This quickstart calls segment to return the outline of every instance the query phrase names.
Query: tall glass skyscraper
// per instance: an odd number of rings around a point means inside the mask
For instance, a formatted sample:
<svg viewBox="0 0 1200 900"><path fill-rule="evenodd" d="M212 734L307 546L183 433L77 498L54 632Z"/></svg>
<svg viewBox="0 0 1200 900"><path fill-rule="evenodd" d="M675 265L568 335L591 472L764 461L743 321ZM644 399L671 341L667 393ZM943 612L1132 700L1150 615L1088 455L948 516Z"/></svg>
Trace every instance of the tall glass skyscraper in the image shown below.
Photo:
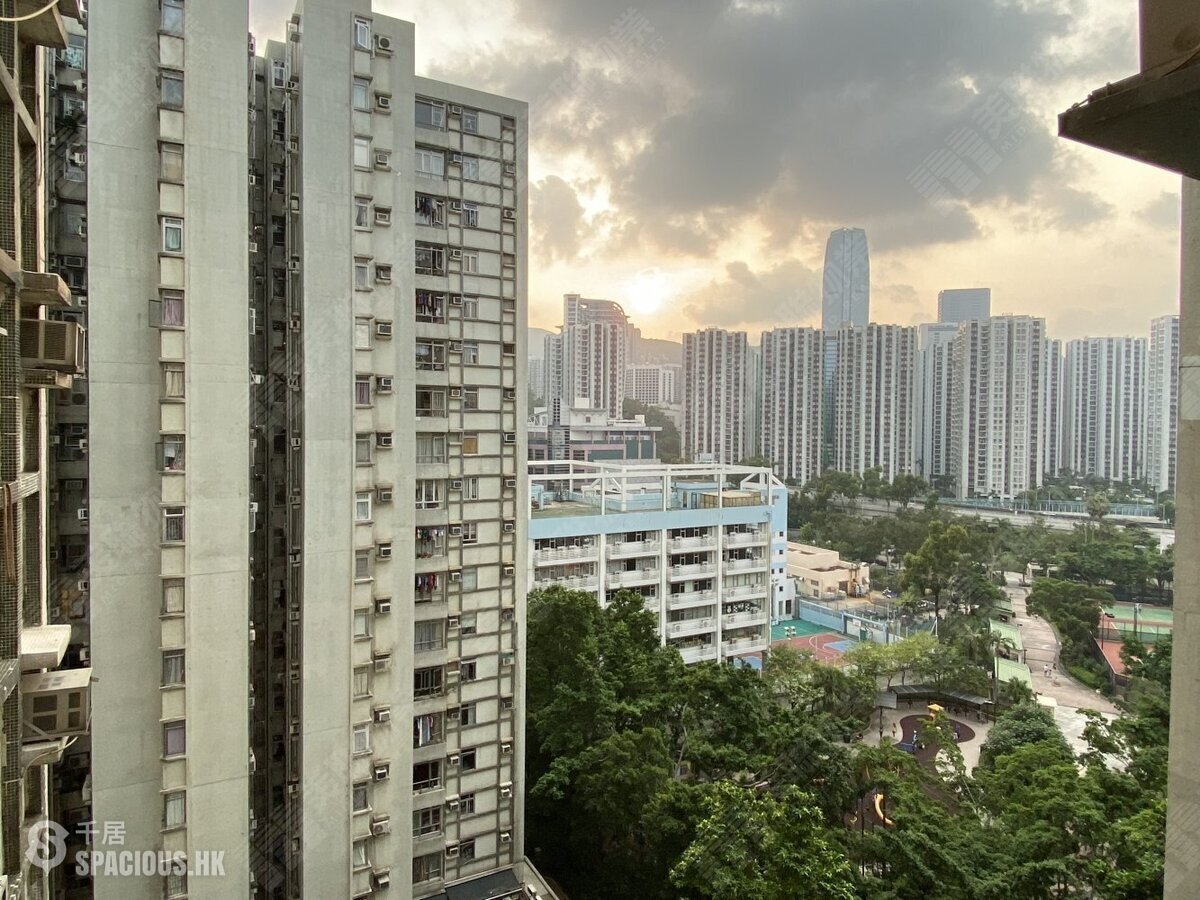
<svg viewBox="0 0 1200 900"><path fill-rule="evenodd" d="M865 326L869 324L869 256L866 232L860 228L842 228L833 231L827 241L823 279L822 330L824 334L823 384L823 456L825 469L832 465L833 403L834 381L837 368L837 332L842 325Z"/></svg>

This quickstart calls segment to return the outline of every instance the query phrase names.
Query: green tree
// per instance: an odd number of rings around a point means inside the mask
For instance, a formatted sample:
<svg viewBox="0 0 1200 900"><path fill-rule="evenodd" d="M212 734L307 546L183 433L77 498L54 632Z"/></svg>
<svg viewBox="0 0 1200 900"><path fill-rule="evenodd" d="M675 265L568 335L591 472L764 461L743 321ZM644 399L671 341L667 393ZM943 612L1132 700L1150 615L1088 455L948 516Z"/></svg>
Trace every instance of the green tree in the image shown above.
<svg viewBox="0 0 1200 900"><path fill-rule="evenodd" d="M980 765L985 769L992 769L997 760L1026 745L1047 742L1056 744L1060 750L1069 755L1069 746L1047 709L1030 700L1013 706L1002 714L991 728L987 739L980 748Z"/></svg>
<svg viewBox="0 0 1200 900"><path fill-rule="evenodd" d="M943 595L962 570L965 563L965 552L968 541L968 535L965 529L957 525L946 526L939 522L934 522L929 526L928 535L917 551L907 554L904 559L904 568L901 574L901 586L915 590L921 596L929 596L933 602L935 617L940 617Z"/></svg>
<svg viewBox="0 0 1200 900"><path fill-rule="evenodd" d="M673 419L660 409L640 402L631 398L624 398L621 414L626 418L632 418L638 415L643 415L648 426L657 427L662 429L657 436L657 449L659 458L666 463L683 463L680 434Z"/></svg>
<svg viewBox="0 0 1200 900"><path fill-rule="evenodd" d="M778 799L769 792L722 782L713 787L706 809L708 814L698 827L696 837L672 873L672 882L691 896L721 900L855 900L851 864L827 833L812 797L793 785L780 790Z"/></svg>

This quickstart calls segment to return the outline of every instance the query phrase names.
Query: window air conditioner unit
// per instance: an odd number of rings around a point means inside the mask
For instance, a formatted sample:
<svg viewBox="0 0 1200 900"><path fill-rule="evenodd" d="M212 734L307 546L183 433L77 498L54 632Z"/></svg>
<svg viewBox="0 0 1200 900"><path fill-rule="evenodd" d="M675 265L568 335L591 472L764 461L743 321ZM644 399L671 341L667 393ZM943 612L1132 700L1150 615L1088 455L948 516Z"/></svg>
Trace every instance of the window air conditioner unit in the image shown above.
<svg viewBox="0 0 1200 900"><path fill-rule="evenodd" d="M390 110L392 106L392 99L390 95L382 94L378 94L376 97L376 102L379 109L384 110Z"/></svg>
<svg viewBox="0 0 1200 900"><path fill-rule="evenodd" d="M450 305L455 306L463 306L463 298L461 295L451 294L449 299Z"/></svg>
<svg viewBox="0 0 1200 900"><path fill-rule="evenodd" d="M374 670L377 672L383 672L389 670L391 666L391 654L376 654L373 659Z"/></svg>
<svg viewBox="0 0 1200 900"><path fill-rule="evenodd" d="M378 543L376 549L376 557L381 560L388 560L392 558L393 548L392 544L390 542Z"/></svg>
<svg viewBox="0 0 1200 900"><path fill-rule="evenodd" d="M504 163L504 174L515 174L515 170L516 168L514 163Z"/></svg>
<svg viewBox="0 0 1200 900"><path fill-rule="evenodd" d="M449 573L449 577L452 582L461 582L462 578L462 574L460 570L454 570Z"/></svg>
<svg viewBox="0 0 1200 900"><path fill-rule="evenodd" d="M450 810L458 810L460 806L460 800L457 794L447 797L446 804Z"/></svg>
<svg viewBox="0 0 1200 900"><path fill-rule="evenodd" d="M290 137L287 142L287 148L289 153L297 154L300 149L300 145L299 138L295 137Z"/></svg>
<svg viewBox="0 0 1200 900"><path fill-rule="evenodd" d="M447 710L446 714L448 719L453 720L458 720L460 716L460 708L455 708Z"/></svg>
<svg viewBox="0 0 1200 900"><path fill-rule="evenodd" d="M447 858L457 858L459 855L459 846L455 844L446 845L445 854Z"/></svg>
<svg viewBox="0 0 1200 900"><path fill-rule="evenodd" d="M450 153L450 163L453 165L460 165L462 162L462 153Z"/></svg>
<svg viewBox="0 0 1200 900"><path fill-rule="evenodd" d="M462 250L458 248L451 248L449 252L449 258L456 260L462 260Z"/></svg>
<svg viewBox="0 0 1200 900"><path fill-rule="evenodd" d="M393 499L393 488L389 487L378 487L376 497L378 503L391 503Z"/></svg>
<svg viewBox="0 0 1200 900"><path fill-rule="evenodd" d="M85 507L77 510L77 519L82 522L88 521L88 509Z"/></svg>
<svg viewBox="0 0 1200 900"><path fill-rule="evenodd" d="M301 616L299 610L290 610L289 613L288 618L290 622L297 623L300 621Z"/></svg>
<svg viewBox="0 0 1200 900"><path fill-rule="evenodd" d="M450 201L450 211L462 211L462 205L461 201L454 200Z"/></svg>
<svg viewBox="0 0 1200 900"><path fill-rule="evenodd" d="M81 580L77 582L77 589L81 592L88 592L90 589L90 580Z"/></svg>
<svg viewBox="0 0 1200 900"><path fill-rule="evenodd" d="M375 333L377 337L384 338L388 338L392 337L393 331L393 323L390 321L383 321L377 320L375 324Z"/></svg>
<svg viewBox="0 0 1200 900"><path fill-rule="evenodd" d="M500 787L500 796L503 798L512 798L512 787L511 783L502 783Z"/></svg>
<svg viewBox="0 0 1200 900"><path fill-rule="evenodd" d="M459 617L449 617L447 620L447 627L451 630L455 630L459 628L460 622Z"/></svg>
<svg viewBox="0 0 1200 900"><path fill-rule="evenodd" d="M507 831L501 831L499 837L500 843L506 844L511 842L511 832Z"/></svg>
<svg viewBox="0 0 1200 900"><path fill-rule="evenodd" d="M392 393L393 389L393 378L389 376L379 376L377 379L377 393Z"/></svg>
<svg viewBox="0 0 1200 900"><path fill-rule="evenodd" d="M515 531L515 522L511 521L505 521L503 527L503 532L510 533Z"/></svg>
<svg viewBox="0 0 1200 900"><path fill-rule="evenodd" d="M392 432L382 432L377 434L377 439L376 443L378 447L385 448L390 448L394 446L394 438Z"/></svg>
<svg viewBox="0 0 1200 900"><path fill-rule="evenodd" d="M295 273L300 271L300 260L295 258L289 260L288 267L289 272Z"/></svg>
<svg viewBox="0 0 1200 900"><path fill-rule="evenodd" d="M391 613L392 602L390 598L380 598L375 600L375 613L378 615L385 615Z"/></svg>
<svg viewBox="0 0 1200 900"><path fill-rule="evenodd" d="M302 439L298 437L294 437L290 439L290 445L291 449L296 450L300 449L302 446Z"/></svg>
<svg viewBox="0 0 1200 900"><path fill-rule="evenodd" d="M381 169L388 169L390 166L390 154L387 152L376 152L374 156L374 163L376 168Z"/></svg>
<svg viewBox="0 0 1200 900"><path fill-rule="evenodd" d="M376 51L380 53L389 54L392 52L392 41L389 36L380 34L375 36L374 42Z"/></svg>
<svg viewBox="0 0 1200 900"><path fill-rule="evenodd" d="M293 194L290 199L290 208L292 213L300 213L300 196Z"/></svg>
<svg viewBox="0 0 1200 900"><path fill-rule="evenodd" d="M376 207L374 213L375 223L381 225L391 225L391 210L388 208Z"/></svg>
<svg viewBox="0 0 1200 900"><path fill-rule="evenodd" d="M297 78L293 77L287 80L286 86L286 90L293 91L298 90L299 86L299 81Z"/></svg>
<svg viewBox="0 0 1200 900"><path fill-rule="evenodd" d="M448 108L451 115L461 115L463 111L462 107L457 105L452 105Z"/></svg>
<svg viewBox="0 0 1200 900"><path fill-rule="evenodd" d="M462 536L462 525L451 525L449 530L450 536Z"/></svg>
<svg viewBox="0 0 1200 900"><path fill-rule="evenodd" d="M390 869L375 870L372 874L372 887L377 891L382 891L387 889L390 885Z"/></svg>
<svg viewBox="0 0 1200 900"><path fill-rule="evenodd" d="M460 399L462 396L462 389L457 387L449 389L449 394L450 398L455 399Z"/></svg>
<svg viewBox="0 0 1200 900"><path fill-rule="evenodd" d="M383 762L374 764L373 771L374 780L379 781L388 780L390 773L390 763Z"/></svg>
<svg viewBox="0 0 1200 900"><path fill-rule="evenodd" d="M299 735L301 730L299 722L292 722L289 729L290 734L294 736Z"/></svg>
<svg viewBox="0 0 1200 900"><path fill-rule="evenodd" d="M516 218L516 213L514 209L510 208L504 208L502 214L502 218L511 220Z"/></svg>
<svg viewBox="0 0 1200 900"><path fill-rule="evenodd" d="M293 782L288 784L287 791L290 796L297 796L300 790L300 786L298 782Z"/></svg>
<svg viewBox="0 0 1200 900"><path fill-rule="evenodd" d="M384 724L390 722L391 716L391 710L389 706L381 706L373 709L373 719L376 724Z"/></svg>
<svg viewBox="0 0 1200 900"><path fill-rule="evenodd" d="M450 766L457 767L460 762L460 756L458 753L449 755L448 760L448 765Z"/></svg>
<svg viewBox="0 0 1200 900"><path fill-rule="evenodd" d="M505 566L503 570L504 577L511 577L515 576L515 566Z"/></svg>
<svg viewBox="0 0 1200 900"><path fill-rule="evenodd" d="M504 398L507 400L516 400L516 393L515 389L509 388L504 389Z"/></svg>
<svg viewBox="0 0 1200 900"><path fill-rule="evenodd" d="M371 824L371 833L374 835L382 835L390 833L390 817L386 816L380 816L372 819Z"/></svg>
<svg viewBox="0 0 1200 900"><path fill-rule="evenodd" d="M461 673L458 668L447 668L446 673L446 679L448 683L458 682Z"/></svg>
<svg viewBox="0 0 1200 900"><path fill-rule="evenodd" d="M450 481L450 490L457 491L461 491L463 487L463 481L460 479L454 479Z"/></svg>
<svg viewBox="0 0 1200 900"><path fill-rule="evenodd" d="M82 373L85 360L84 332L79 323L38 319L21 319L20 324L20 355L22 365L32 368L50 369L70 373Z"/></svg>
<svg viewBox="0 0 1200 900"><path fill-rule="evenodd" d="M512 744L510 740L506 742L502 742L501 747L501 754L511 754L512 750Z"/></svg>
<svg viewBox="0 0 1200 900"><path fill-rule="evenodd" d="M504 432L504 443L509 444L516 443L516 432Z"/></svg>
<svg viewBox="0 0 1200 900"><path fill-rule="evenodd" d="M62 258L63 265L68 267L79 268L83 267L85 264L85 260L83 256L67 255Z"/></svg>
<svg viewBox="0 0 1200 900"><path fill-rule="evenodd" d="M517 478L507 478L505 481L505 488L515 489L517 486Z"/></svg>

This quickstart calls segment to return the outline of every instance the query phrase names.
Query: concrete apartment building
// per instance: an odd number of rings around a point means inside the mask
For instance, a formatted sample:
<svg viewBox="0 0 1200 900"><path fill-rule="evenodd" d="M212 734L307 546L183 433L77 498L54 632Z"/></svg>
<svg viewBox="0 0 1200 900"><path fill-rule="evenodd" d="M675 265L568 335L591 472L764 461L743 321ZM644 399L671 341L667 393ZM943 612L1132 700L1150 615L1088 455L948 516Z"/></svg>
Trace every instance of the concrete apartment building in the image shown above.
<svg viewBox="0 0 1200 900"><path fill-rule="evenodd" d="M678 406L682 401L682 365L651 363L640 363L627 366L625 381L626 396L648 405L659 407Z"/></svg>
<svg viewBox="0 0 1200 900"><path fill-rule="evenodd" d="M938 297L938 323L957 325L967 321L977 321L991 318L991 288L972 288L970 289L949 289L940 291Z"/></svg>
<svg viewBox="0 0 1200 900"><path fill-rule="evenodd" d="M1117 481L1131 481L1143 477L1145 468L1146 386L1147 342L1145 338L1105 337L1069 341L1066 346L1066 387L1064 408L1065 466L1075 473Z"/></svg>
<svg viewBox="0 0 1200 900"><path fill-rule="evenodd" d="M783 328L761 333L760 349L762 363L760 421L760 453L772 462L776 473L780 478L804 484L820 475L821 469L822 383L823 334L819 330L808 328Z"/></svg>
<svg viewBox="0 0 1200 900"><path fill-rule="evenodd" d="M549 411L539 409L527 422L528 460L549 462L570 461L598 462L624 459L650 461L657 461L657 438L662 428L647 425L643 415L628 419L611 417L606 408L588 409L575 407L565 410L560 423L551 423Z"/></svg>
<svg viewBox="0 0 1200 900"><path fill-rule="evenodd" d="M958 497L1014 497L1041 484L1044 455L1045 320L1026 316L1001 316L962 324L953 344L951 404L951 443L950 470Z"/></svg>
<svg viewBox="0 0 1200 900"><path fill-rule="evenodd" d="M93 356L91 445L92 637L98 675L93 756L94 819L125 822L125 847L225 851L224 878L99 878L96 898L148 898L517 897L538 880L523 858L523 599L525 594L526 104L414 76L414 26L373 13L368 0L308 0L286 26L286 38L247 58L248 13L246 0L159 4L104 4L92 19L88 94L103 97L89 120L90 201L107 212L92 242Z"/></svg>
<svg viewBox="0 0 1200 900"><path fill-rule="evenodd" d="M563 322L560 333L545 338L545 400L555 421L559 420L562 410L574 406L590 408L607 408L612 417L621 417L623 401L626 395L625 380L629 354L630 327L623 309L614 301L587 299L575 294L566 294L563 303Z"/></svg>
<svg viewBox="0 0 1200 900"><path fill-rule="evenodd" d="M1056 476L1068 467L1065 448L1066 432L1067 374L1062 340L1046 338L1044 342L1044 388L1042 405L1043 423L1041 430L1044 436L1042 470L1044 478Z"/></svg>
<svg viewBox="0 0 1200 900"><path fill-rule="evenodd" d="M23 20L0 22L0 99L0 131L7 137L0 146L0 389L0 497L4 518L0 581L0 894L17 899L79 896L69 873L32 866L26 851L31 835L50 820L68 819L57 795L64 784L79 796L85 778L67 758L72 745L86 738L90 722L91 669L87 667L86 628L72 628L72 605L63 603L58 584L68 577L58 553L57 521L61 510L73 501L59 497L56 414L65 396L68 403L85 368L84 333L77 310L81 298L61 276L51 248L61 167L59 137L75 135L76 119L59 122L60 96L54 76L81 27L78 3L66 0L53 7L5 5L4 16Z"/></svg>
<svg viewBox="0 0 1200 900"><path fill-rule="evenodd" d="M1176 551L1174 612L1175 636L1173 659L1164 900L1191 900L1195 895L1200 865L1200 714L1200 523L1200 240L1200 148L1191 129L1179 127L1194 120L1194 111L1200 100L1200 62L1195 53L1196 34L1200 32L1200 8L1189 0L1141 0L1141 72L1100 88L1058 117L1061 136L1182 174L1181 287L1178 354L1179 364Z"/></svg>
<svg viewBox="0 0 1200 900"><path fill-rule="evenodd" d="M870 590L870 564L844 561L836 550L798 543L788 542L786 547L787 573L790 594L794 598L831 602L848 597L866 596Z"/></svg>
<svg viewBox="0 0 1200 900"><path fill-rule="evenodd" d="M569 470L543 475L530 465L532 510L529 531L528 582L533 590L556 585L595 593L602 604L622 589L643 595L647 608L656 615L662 643L677 647L686 663L727 659L764 650L769 644L769 621L785 598L787 490L768 469L717 465L662 466L619 463L573 464Z"/></svg>
<svg viewBox="0 0 1200 900"><path fill-rule="evenodd" d="M715 328L684 335L684 362L683 385L684 427L681 435L684 458L698 462L734 464L752 455L750 408L757 391L756 367L745 332L730 332Z"/></svg>
<svg viewBox="0 0 1200 900"><path fill-rule="evenodd" d="M915 473L934 486L949 475L952 346L959 326L950 322L918 325L918 346L914 377L914 414L913 418Z"/></svg>
<svg viewBox="0 0 1200 900"><path fill-rule="evenodd" d="M833 426L833 469L861 474L870 468L879 468L885 481L914 470L914 392L917 343L917 328L872 324L864 327L844 326L837 333L837 363L835 383Z"/></svg>
<svg viewBox="0 0 1200 900"><path fill-rule="evenodd" d="M1158 492L1175 490L1179 388L1179 315L1169 315L1152 319L1148 348L1146 390L1146 427L1145 478Z"/></svg>

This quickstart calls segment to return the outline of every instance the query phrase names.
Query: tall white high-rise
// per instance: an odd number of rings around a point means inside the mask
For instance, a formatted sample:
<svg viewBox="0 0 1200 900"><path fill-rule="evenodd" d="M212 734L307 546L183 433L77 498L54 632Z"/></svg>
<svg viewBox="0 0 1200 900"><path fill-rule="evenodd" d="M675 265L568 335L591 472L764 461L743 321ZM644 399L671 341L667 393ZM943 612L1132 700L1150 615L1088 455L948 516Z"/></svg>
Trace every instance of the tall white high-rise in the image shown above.
<svg viewBox="0 0 1200 900"><path fill-rule="evenodd" d="M628 320L620 305L612 301L587 299L575 294L566 294L563 303L563 322L560 333L547 337L545 350L547 395L553 421L558 423L563 409L575 406L593 409L607 409L611 416L620 418L625 394L625 381L630 333Z"/></svg>
<svg viewBox="0 0 1200 900"><path fill-rule="evenodd" d="M938 322L946 324L960 324L967 321L988 319L991 315L991 288L973 288L971 289L949 289L939 292L938 301Z"/></svg>
<svg viewBox="0 0 1200 900"><path fill-rule="evenodd" d="M93 657L96 669L93 757L94 820L125 823L120 847L98 829L95 849L224 850L225 877L97 877L98 899L210 898L446 897L445 887L486 876L489 896L514 896L536 878L523 859L523 647L526 535L526 104L415 76L413 25L371 12L369 0L305 0L281 41L247 63L247 0L164 1L160 4L106 4L92 15L89 93L103 98L89 116L90 197L109 225L93 232L92 528ZM147 329L147 297L160 312Z"/></svg>
<svg viewBox="0 0 1200 900"><path fill-rule="evenodd" d="M1053 477L1059 475L1066 465L1064 454L1064 421L1066 398L1066 371L1062 340L1046 338L1044 342L1045 352L1044 375L1044 400L1042 404L1044 445L1042 469L1043 476Z"/></svg>
<svg viewBox="0 0 1200 900"><path fill-rule="evenodd" d="M762 333L760 348L762 358L761 437L760 453L771 461L778 477L804 484L821 473L822 375L823 334L818 330L810 328L782 328Z"/></svg>
<svg viewBox="0 0 1200 900"><path fill-rule="evenodd" d="M628 366L626 371L625 386L626 396L651 406L671 406L681 403L682 366L662 363L639 363Z"/></svg>
<svg viewBox="0 0 1200 900"><path fill-rule="evenodd" d="M1149 344L1147 370L1146 480L1159 492L1175 491L1179 386L1179 315L1168 315L1152 320Z"/></svg>
<svg viewBox="0 0 1200 900"><path fill-rule="evenodd" d="M752 362L746 332L728 332L714 327L684 336L684 427L682 436L684 459L700 462L734 464L749 456L747 434L749 425L748 404L752 397Z"/></svg>
<svg viewBox="0 0 1200 900"><path fill-rule="evenodd" d="M915 472L931 484L935 484L950 473L949 459L951 440L951 366L953 342L959 328L958 324L939 323L918 325L918 355L915 370L914 434Z"/></svg>
<svg viewBox="0 0 1200 900"><path fill-rule="evenodd" d="M950 470L959 497L1012 497L1041 485L1044 454L1044 412L1045 320L1027 316L1002 316L961 324L952 349L951 436Z"/></svg>
<svg viewBox="0 0 1200 900"><path fill-rule="evenodd" d="M1065 464L1073 473L1118 481L1141 479L1145 473L1146 379L1147 340L1143 338L1110 337L1073 340L1066 345Z"/></svg>
<svg viewBox="0 0 1200 900"><path fill-rule="evenodd" d="M914 387L917 344L917 328L872 324L864 327L844 326L837 333L837 368L835 374L833 446L833 469L861 474L870 468L880 468L884 480L891 481L896 475L913 473L914 464L913 439Z"/></svg>

